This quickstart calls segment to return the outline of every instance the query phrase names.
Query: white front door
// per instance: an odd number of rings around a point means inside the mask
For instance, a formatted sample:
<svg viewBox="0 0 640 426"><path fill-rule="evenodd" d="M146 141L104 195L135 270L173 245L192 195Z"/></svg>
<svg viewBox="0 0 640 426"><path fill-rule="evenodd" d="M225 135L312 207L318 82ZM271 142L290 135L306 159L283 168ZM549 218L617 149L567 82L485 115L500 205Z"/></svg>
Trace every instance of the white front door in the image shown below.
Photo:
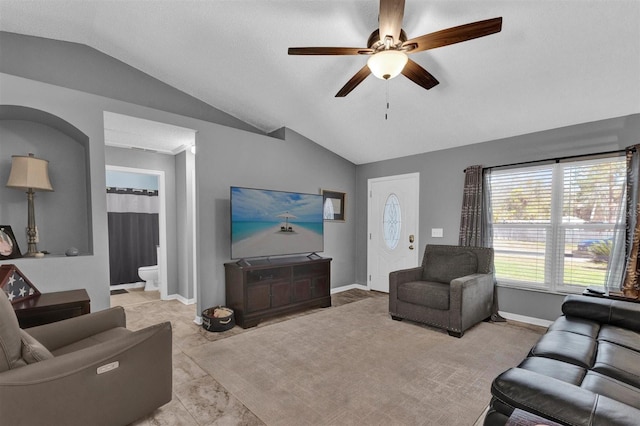
<svg viewBox="0 0 640 426"><path fill-rule="evenodd" d="M368 285L369 289L389 293L389 273L396 270L409 268L418 266L418 257L420 249L418 239L419 173L408 174L371 179L368 182L368 242L367 271Z"/></svg>

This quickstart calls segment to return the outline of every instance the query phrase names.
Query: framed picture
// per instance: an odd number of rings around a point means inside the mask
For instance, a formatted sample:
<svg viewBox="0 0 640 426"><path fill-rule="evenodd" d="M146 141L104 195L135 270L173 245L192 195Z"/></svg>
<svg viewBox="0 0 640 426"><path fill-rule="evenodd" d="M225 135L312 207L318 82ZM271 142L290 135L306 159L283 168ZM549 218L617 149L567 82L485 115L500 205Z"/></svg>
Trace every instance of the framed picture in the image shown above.
<svg viewBox="0 0 640 426"><path fill-rule="evenodd" d="M0 287L5 293L12 304L15 304L42 294L38 290L20 270L14 264L5 264L0 266Z"/></svg>
<svg viewBox="0 0 640 426"><path fill-rule="evenodd" d="M346 193L329 190L322 190L323 200L324 204L323 217L325 221L345 221L346 219L345 213L346 213Z"/></svg>
<svg viewBox="0 0 640 426"><path fill-rule="evenodd" d="M23 256L21 253L14 235L11 226L5 225L0 225L0 260L19 258Z"/></svg>

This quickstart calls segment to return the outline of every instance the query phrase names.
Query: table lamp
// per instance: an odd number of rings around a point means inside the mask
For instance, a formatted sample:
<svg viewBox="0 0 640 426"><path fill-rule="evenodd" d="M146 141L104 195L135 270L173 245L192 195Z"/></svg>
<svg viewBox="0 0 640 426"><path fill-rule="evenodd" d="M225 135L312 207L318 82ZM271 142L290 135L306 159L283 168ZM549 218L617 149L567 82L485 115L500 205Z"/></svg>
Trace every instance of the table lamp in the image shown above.
<svg viewBox="0 0 640 426"><path fill-rule="evenodd" d="M53 190L48 174L48 160L35 158L33 154L29 153L28 156L12 156L12 165L10 175L6 186L12 188L27 190L28 208L28 219L27 234L28 250L24 257L41 257L43 254L38 252L36 243L37 237L37 230L35 222L34 195L34 191L53 191Z"/></svg>

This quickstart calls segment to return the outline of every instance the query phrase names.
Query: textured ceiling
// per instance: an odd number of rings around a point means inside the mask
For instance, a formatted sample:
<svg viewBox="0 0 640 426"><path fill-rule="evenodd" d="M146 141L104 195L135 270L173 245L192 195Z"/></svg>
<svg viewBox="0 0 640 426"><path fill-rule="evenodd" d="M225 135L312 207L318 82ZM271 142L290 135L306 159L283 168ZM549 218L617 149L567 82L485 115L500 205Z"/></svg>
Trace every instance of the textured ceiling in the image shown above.
<svg viewBox="0 0 640 426"><path fill-rule="evenodd" d="M195 131L181 127L109 112L104 112L105 144L109 146L122 147L134 147L173 155L195 145Z"/></svg>
<svg viewBox="0 0 640 426"><path fill-rule="evenodd" d="M425 1L407 0L403 27L409 38L461 24L503 16L502 33L454 45L418 53L410 57L431 72L441 83L428 92L401 76L387 83L370 76L344 99L333 96L366 62L366 56L287 56L288 46L366 46L367 37L377 26L378 1L195 1L179 0L167 1L28 1L0 0L0 30L84 43L133 66L267 132L286 126L357 164L420 153L640 112L640 0L519 0L485 1L437 0ZM385 121L387 98L391 106Z"/></svg>

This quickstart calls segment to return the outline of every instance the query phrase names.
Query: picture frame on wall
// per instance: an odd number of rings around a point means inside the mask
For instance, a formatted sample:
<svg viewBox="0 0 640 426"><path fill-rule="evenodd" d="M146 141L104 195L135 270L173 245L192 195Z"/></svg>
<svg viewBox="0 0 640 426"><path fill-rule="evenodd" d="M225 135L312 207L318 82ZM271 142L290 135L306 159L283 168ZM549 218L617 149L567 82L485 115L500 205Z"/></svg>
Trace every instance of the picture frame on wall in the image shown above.
<svg viewBox="0 0 640 426"><path fill-rule="evenodd" d="M339 221L343 222L346 221L346 193L330 190L322 190L323 200L323 217L325 221Z"/></svg>
<svg viewBox="0 0 640 426"><path fill-rule="evenodd" d="M0 260L13 259L22 257L17 241L12 230L11 226L5 225L0 225Z"/></svg>

